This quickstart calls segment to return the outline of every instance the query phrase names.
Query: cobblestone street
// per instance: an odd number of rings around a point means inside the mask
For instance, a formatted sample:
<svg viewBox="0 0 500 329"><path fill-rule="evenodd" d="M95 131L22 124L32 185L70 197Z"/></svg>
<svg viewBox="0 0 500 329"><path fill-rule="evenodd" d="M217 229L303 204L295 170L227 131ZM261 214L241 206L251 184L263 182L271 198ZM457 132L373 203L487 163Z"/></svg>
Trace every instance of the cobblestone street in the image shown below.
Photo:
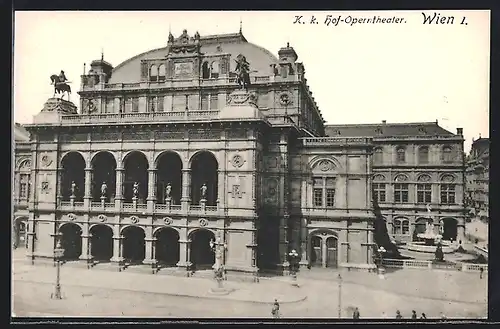
<svg viewBox="0 0 500 329"><path fill-rule="evenodd" d="M55 268L50 267L26 265L21 261L15 263L13 276L14 282L14 313L18 316L127 316L154 317L269 317L274 297L281 301L281 312L284 317L302 318L313 317L338 318L338 284L335 280L299 278L300 288L294 287L285 278L263 279L258 284L227 281L226 285L236 290L226 296L216 296L209 294L208 290L216 285L212 280L147 274L90 270L62 266L61 281L64 300L51 300L50 296L54 288ZM342 285L342 317L350 317L353 308L358 307L363 318L379 318L384 314L389 318L393 318L398 308L405 317L410 317L411 309L426 313L429 318L436 317L442 312L449 318L479 318L487 316L486 290L487 280L480 280L476 274L446 271L402 270L387 274L386 280L380 280L374 274L352 272L342 274L345 278Z"/></svg>

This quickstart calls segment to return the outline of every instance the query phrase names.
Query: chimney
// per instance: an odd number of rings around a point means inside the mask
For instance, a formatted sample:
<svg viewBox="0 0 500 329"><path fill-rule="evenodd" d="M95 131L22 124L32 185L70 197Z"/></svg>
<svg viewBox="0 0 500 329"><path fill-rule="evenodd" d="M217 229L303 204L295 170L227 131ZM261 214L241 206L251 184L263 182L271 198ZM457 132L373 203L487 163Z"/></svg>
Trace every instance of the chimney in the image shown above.
<svg viewBox="0 0 500 329"><path fill-rule="evenodd" d="M463 128L457 128L456 131L457 131L457 135L462 136L463 134Z"/></svg>
<svg viewBox="0 0 500 329"><path fill-rule="evenodd" d="M386 124L386 120L382 120L382 124Z"/></svg>

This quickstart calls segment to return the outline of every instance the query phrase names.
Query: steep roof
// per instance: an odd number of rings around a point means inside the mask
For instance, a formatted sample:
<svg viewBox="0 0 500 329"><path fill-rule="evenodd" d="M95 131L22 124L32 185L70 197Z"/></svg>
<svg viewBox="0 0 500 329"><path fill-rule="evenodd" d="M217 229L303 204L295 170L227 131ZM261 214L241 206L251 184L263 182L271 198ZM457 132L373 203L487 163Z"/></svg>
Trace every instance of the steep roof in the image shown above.
<svg viewBox="0 0 500 329"><path fill-rule="evenodd" d="M382 122L377 124L356 124L334 125L325 125L325 134L329 136L366 137L400 136L430 135L433 136L453 136L454 134L439 126L437 122L400 123L386 123Z"/></svg>
<svg viewBox="0 0 500 329"><path fill-rule="evenodd" d="M14 132L14 137L15 141L29 141L30 135L28 131L20 124L19 123L15 123Z"/></svg>
<svg viewBox="0 0 500 329"><path fill-rule="evenodd" d="M248 42L241 33L235 33L231 34L200 36L201 52L207 54L212 54L217 52L217 46L221 44L221 48L222 53L230 53L232 59L236 59L236 55L243 54L250 64L250 69L258 72L251 72L251 76L269 75L270 71L270 65L278 63L277 57L264 48ZM123 62L114 68L109 83L132 83L140 81L140 76L141 72L140 67L141 60L148 59L153 59L165 57L169 52L169 46L151 50L135 56ZM231 71L234 71L236 64L234 60L231 60Z"/></svg>

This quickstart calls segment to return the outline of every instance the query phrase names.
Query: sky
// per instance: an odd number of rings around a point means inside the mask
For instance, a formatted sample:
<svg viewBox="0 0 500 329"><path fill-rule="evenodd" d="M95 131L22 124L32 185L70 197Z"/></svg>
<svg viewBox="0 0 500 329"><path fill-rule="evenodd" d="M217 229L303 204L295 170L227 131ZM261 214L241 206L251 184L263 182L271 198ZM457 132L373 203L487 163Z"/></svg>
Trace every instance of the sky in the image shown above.
<svg viewBox="0 0 500 329"><path fill-rule="evenodd" d="M131 57L149 50L166 46L169 29L176 38L186 29L191 36L197 31L202 35L233 33L239 32L241 20L243 34L248 41L265 48L277 56L278 50L289 42L305 67L307 82L325 120L331 124L377 123L385 120L389 123L438 121L441 126L455 134L457 126L464 128L465 150L469 151L472 138L489 137L489 97L490 11L438 11L441 17L454 16L453 24L424 24L423 14L432 17L435 11L364 11L337 12L303 11L260 12L256 11L233 12L229 11L197 12L91 12L87 11L57 12L16 12L14 19L14 122L30 123L53 93L49 76L64 70L74 91L79 89L84 64L100 58L103 50L105 60L115 66ZM360 23L353 24L354 19L369 18L375 16L386 18L400 18L401 23L382 24ZM325 25L327 15L344 20L336 24ZM77 93L73 92L70 99L79 106ZM302 16L302 24L294 23L297 16ZM310 24L313 15L318 24Z"/></svg>

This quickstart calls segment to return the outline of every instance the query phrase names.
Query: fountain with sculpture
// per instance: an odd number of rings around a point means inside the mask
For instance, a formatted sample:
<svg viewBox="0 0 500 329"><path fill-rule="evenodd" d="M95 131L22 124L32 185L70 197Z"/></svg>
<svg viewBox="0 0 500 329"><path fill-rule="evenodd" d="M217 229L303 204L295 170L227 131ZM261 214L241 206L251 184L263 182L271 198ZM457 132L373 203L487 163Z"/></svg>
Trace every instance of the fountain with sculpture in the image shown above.
<svg viewBox="0 0 500 329"><path fill-rule="evenodd" d="M429 253L435 253L438 244L441 244L442 246L443 253L453 253L454 251L452 247L448 244L442 241L442 235L435 232L433 218L432 218L430 205L427 205L428 219L425 225L426 227L425 232L416 234L420 241L414 241L407 244L407 250L418 252ZM442 224L439 229L442 230Z"/></svg>

